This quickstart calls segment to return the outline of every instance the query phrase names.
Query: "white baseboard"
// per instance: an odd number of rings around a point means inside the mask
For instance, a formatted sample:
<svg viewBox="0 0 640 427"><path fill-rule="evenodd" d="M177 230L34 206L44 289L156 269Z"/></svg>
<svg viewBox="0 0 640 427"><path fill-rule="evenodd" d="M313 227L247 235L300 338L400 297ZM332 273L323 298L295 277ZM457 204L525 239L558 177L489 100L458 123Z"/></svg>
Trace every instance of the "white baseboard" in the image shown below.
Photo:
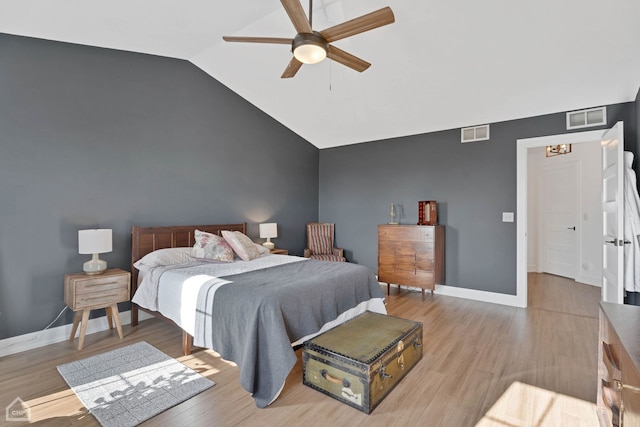
<svg viewBox="0 0 640 427"><path fill-rule="evenodd" d="M469 289L443 285L436 285L435 294L460 298L509 306L518 307L524 307L516 295L511 295L492 292ZM420 288L409 288L411 289L420 291ZM392 287L398 287L394 284L391 284ZM381 283L381 285L386 285L386 283Z"/></svg>
<svg viewBox="0 0 640 427"><path fill-rule="evenodd" d="M0 357L2 357L36 348L68 340L72 329L72 324L68 324L57 327L0 340ZM89 319L85 336L94 333L107 330L108 326L106 316ZM131 311L124 311L119 314L120 320L122 325L127 325L131 323ZM151 318L154 316L140 310L139 313L139 321Z"/></svg>
<svg viewBox="0 0 640 427"><path fill-rule="evenodd" d="M437 294L473 300L516 307L523 307L516 295L511 295L485 291L441 285L443 286L437 286L435 291Z"/></svg>

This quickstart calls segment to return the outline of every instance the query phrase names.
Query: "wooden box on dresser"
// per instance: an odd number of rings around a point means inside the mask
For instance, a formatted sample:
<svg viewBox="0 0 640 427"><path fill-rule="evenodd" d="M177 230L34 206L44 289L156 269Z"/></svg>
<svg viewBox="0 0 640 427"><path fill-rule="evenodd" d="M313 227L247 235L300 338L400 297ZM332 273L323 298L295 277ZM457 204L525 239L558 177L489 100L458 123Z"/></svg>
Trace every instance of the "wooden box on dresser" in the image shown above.
<svg viewBox="0 0 640 427"><path fill-rule="evenodd" d="M600 321L598 355L598 376L597 405L599 421L601 426L612 426L623 427L640 426L640 307L635 306L600 302Z"/></svg>
<svg viewBox="0 0 640 427"><path fill-rule="evenodd" d="M391 283L411 287L418 287L422 289L422 297L424 301L424 290L429 289L433 293L436 284L444 284L444 264L445 230L443 225L426 226L418 225L385 225L378 225L378 280L387 284L389 293Z"/></svg>

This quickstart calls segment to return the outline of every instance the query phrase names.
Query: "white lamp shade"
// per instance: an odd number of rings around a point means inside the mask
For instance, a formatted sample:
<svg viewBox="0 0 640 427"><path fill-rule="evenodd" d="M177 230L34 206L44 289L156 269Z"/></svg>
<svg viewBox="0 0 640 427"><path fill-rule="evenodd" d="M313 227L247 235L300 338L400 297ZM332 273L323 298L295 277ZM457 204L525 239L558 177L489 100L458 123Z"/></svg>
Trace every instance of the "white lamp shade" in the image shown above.
<svg viewBox="0 0 640 427"><path fill-rule="evenodd" d="M263 238L274 238L278 237L277 230L277 223L263 223L259 225L260 237Z"/></svg>
<svg viewBox="0 0 640 427"><path fill-rule="evenodd" d="M89 230L78 230L78 242L79 254L95 254L111 252L112 250L112 229L93 229Z"/></svg>

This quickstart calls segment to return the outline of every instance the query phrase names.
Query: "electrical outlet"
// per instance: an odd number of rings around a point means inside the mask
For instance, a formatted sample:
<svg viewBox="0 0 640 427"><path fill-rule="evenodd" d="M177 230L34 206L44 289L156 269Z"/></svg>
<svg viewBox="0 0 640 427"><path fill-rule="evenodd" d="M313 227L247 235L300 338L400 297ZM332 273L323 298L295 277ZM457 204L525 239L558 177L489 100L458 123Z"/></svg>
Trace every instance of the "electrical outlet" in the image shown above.
<svg viewBox="0 0 640 427"><path fill-rule="evenodd" d="M512 212L503 212L502 215L502 221L505 222L514 222L514 213Z"/></svg>

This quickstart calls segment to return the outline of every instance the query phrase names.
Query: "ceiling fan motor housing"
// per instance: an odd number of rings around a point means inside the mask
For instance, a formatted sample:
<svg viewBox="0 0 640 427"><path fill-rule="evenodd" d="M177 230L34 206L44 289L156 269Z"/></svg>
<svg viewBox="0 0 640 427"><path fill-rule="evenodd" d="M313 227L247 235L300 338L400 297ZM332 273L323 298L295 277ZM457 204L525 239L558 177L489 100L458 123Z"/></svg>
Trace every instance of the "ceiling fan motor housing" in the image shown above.
<svg viewBox="0 0 640 427"><path fill-rule="evenodd" d="M322 37L319 33L316 32L312 33L298 33L293 40L292 45L292 51L294 55L300 62L308 64L314 64L320 62L326 58L328 48L328 44L324 37Z"/></svg>

